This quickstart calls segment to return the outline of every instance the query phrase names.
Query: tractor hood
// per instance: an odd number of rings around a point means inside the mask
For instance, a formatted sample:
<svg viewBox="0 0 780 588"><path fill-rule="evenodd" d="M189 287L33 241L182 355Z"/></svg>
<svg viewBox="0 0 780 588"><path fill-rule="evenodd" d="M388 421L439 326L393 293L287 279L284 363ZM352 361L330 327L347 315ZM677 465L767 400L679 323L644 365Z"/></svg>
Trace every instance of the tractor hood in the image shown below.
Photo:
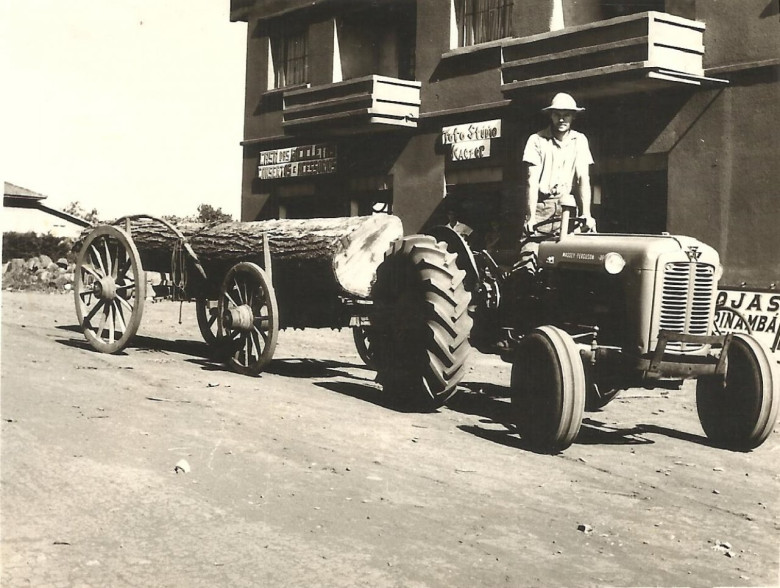
<svg viewBox="0 0 780 588"><path fill-rule="evenodd" d="M593 233L565 235L560 241L541 242L539 249L539 266L543 268L554 268L560 265L598 268L603 269L608 253L618 253L625 261L626 267L636 271L654 270L659 257L677 254L690 261L710 264L719 268L719 256L713 248L691 237L675 235L649 235Z"/></svg>

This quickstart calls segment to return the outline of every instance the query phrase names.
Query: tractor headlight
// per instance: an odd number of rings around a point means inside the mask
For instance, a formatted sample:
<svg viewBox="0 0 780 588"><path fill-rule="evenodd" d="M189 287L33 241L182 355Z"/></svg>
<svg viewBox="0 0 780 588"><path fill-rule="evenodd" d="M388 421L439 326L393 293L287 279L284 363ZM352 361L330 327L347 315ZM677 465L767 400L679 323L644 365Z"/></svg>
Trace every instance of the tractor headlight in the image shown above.
<svg viewBox="0 0 780 588"><path fill-rule="evenodd" d="M616 252L610 252L605 255L604 260L604 267L607 273L615 275L620 273L624 269L626 262L622 255Z"/></svg>

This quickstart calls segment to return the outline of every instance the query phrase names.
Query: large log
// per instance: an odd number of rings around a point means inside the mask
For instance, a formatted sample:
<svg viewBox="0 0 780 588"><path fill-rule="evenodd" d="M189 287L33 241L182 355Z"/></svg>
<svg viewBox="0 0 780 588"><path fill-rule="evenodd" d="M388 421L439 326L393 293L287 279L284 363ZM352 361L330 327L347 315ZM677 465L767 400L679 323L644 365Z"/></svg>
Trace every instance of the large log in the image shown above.
<svg viewBox="0 0 780 588"><path fill-rule="evenodd" d="M378 266L392 243L404 236L400 218L388 215L305 219L282 219L247 222L233 222L210 225L195 223L182 224L176 227L186 238L209 278L201 284L190 268L188 279L210 297L214 297L224 275L231 266L242 261L251 261L263 266L263 234L268 236L274 285L283 315L291 316L283 309L291 304L315 305L337 301L339 297L369 298ZM129 219L131 236L138 249L145 270L166 273L171 272L171 255L179 240L179 236L161 221L147 217ZM115 225L125 229L128 221L120 219ZM302 321L289 321L295 326Z"/></svg>

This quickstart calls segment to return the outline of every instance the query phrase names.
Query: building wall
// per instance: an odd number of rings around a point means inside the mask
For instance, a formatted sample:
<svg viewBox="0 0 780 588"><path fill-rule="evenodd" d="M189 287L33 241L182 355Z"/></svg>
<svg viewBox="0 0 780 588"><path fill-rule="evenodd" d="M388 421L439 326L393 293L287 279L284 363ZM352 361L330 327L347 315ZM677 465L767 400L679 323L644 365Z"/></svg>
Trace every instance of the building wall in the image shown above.
<svg viewBox="0 0 780 588"><path fill-rule="evenodd" d="M581 100L588 109L574 124L589 136L594 156L595 209L602 230L667 231L694 236L718 248L725 266L724 282L732 286L747 283L761 288L780 281L779 185L780 181L778 120L780 23L776 0L649 0L645 1L561 0L565 26L580 26L613 16L651 9L706 22L704 64L707 76L729 80L728 86L703 88L687 85L613 97L606 95ZM550 95L524 95L509 99L501 92L501 43L472 48L453 49L451 1L418 0L416 16L416 79L422 83L420 117L417 130L396 129L386 133L286 136L282 128L282 92L268 91L268 24L250 21L247 49L247 83L242 220L277 215L286 198L299 198L319 211L322 197L348 202L355 178L389 176L394 210L403 220L406 232L415 232L443 218L442 208L449 198L472 199L496 208L509 243L517 238L523 180L520 161L525 137L548 123L538 110L548 102ZM307 12L311 3L298 3L312 18L309 32L311 85L324 84L365 73L392 74L397 53L388 29L385 36L362 35L354 26L338 29L333 14ZM318 142L334 141L349 158L336 177L268 183L256 179L259 150ZM501 138L494 141L491 158L478 162L453 162L440 137L443 126L498 119L503 125ZM514 13L515 36L521 37L550 31L553 0L515 2ZM268 8L281 11L283 3L266 2ZM386 157L361 153L386 149ZM339 37L340 64L333 66Z"/></svg>
<svg viewBox="0 0 780 588"><path fill-rule="evenodd" d="M705 67L709 68L733 64L747 64L764 60L777 60L780 55L780 9L776 0L696 0L695 11L697 20L705 22L708 28L705 37L706 48L705 57Z"/></svg>
<svg viewBox="0 0 780 588"><path fill-rule="evenodd" d="M778 126L780 119L780 12L777 3L764 0L746 0L738 3L721 0L696 0L696 19L706 22L705 45L705 64L708 75L727 79L729 83L724 89L694 95L686 105L690 127L679 131L680 138L669 154L669 231L692 234L708 242L719 250L724 267L723 286L766 288L780 283L780 232L775 228L780 216L780 171L776 163L780 149Z"/></svg>
<svg viewBox="0 0 780 588"><path fill-rule="evenodd" d="M779 90L776 68L760 68L734 77L728 88L695 97L695 111L700 111L700 115L671 151L669 158L669 230L699 237L718 249L724 266L723 284L731 286L746 285L762 288L780 282L780 232L776 229L780 218L780 174L777 163L780 146L777 123L780 119Z"/></svg>

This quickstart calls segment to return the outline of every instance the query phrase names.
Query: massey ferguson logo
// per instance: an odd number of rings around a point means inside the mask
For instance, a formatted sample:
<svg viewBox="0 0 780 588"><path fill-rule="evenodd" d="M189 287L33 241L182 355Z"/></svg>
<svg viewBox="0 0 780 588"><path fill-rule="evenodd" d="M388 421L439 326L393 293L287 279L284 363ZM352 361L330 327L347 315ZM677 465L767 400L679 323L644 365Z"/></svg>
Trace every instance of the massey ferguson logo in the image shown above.
<svg viewBox="0 0 780 588"><path fill-rule="evenodd" d="M692 262L697 262L703 253L699 251L697 246L691 246L685 252L688 258Z"/></svg>

